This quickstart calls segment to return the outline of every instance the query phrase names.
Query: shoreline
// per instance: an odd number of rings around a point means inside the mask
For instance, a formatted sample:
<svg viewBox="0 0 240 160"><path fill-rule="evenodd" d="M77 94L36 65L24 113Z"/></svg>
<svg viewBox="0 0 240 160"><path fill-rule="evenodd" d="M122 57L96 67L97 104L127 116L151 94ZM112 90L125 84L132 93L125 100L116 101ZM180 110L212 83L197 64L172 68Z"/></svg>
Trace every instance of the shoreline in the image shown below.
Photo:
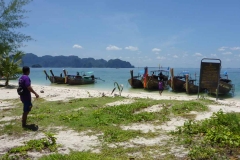
<svg viewBox="0 0 240 160"><path fill-rule="evenodd" d="M36 140L44 137L44 131L53 129L56 135L57 141L62 147L58 148L58 153L71 155L71 151L81 152L87 150L94 152L96 147L101 155L101 142L99 138L99 134L94 134L90 136L87 134L93 132L86 127L85 130L79 131L75 128L65 124L57 125L48 125L50 124L44 125L44 120L41 124L41 130L37 130L36 135L35 133L22 131L20 137L21 138L3 133L0 137L0 143L8 144L0 147L0 154L4 155L11 148L18 146L23 146L28 141L34 139ZM57 101L65 103L74 108L71 108L69 114L76 113L84 108L81 105L84 98L103 97L103 96L111 97L119 96L117 91L113 94L111 94L111 90L100 90L76 88L63 86L50 86L34 85L33 83L32 88L39 94L41 98L47 101ZM154 124L150 121L142 122L136 122L126 125L122 124L120 128L121 130L138 131L142 133L155 133L160 136L152 137L145 138L140 136L140 138L132 138L128 141L124 141L123 145L138 147L139 145L151 146L162 144L162 139L166 138L166 133L172 131L176 130L177 127L183 126L188 119L177 115L179 116L170 116L168 121L158 124ZM139 98L146 98L148 102L149 100L167 100L171 104L171 100L178 100L182 105L185 102L193 100L197 100L197 95L177 94L167 94L159 95L158 91L154 92L122 92L121 98L112 102L104 104L108 107L116 106L124 104L129 104L139 100ZM4 111L0 120L0 126L3 127L10 124L14 126L19 125L21 118L20 114L11 114L11 109L17 107L16 103L20 103L19 95L18 95L16 90L17 86L11 83L11 87L0 87L0 111ZM207 106L209 110L203 112L191 111L190 114L196 114L195 120L198 121L210 118L215 113L221 110L226 113L233 112L240 113L240 101L235 99L221 99L216 101L216 99L211 97L205 97L209 100L213 100L210 105ZM160 112L166 102L159 101L159 104L145 107L145 106L139 111L150 112ZM53 116L56 114L55 118L59 119L59 114L65 113L69 108L64 105L60 106L56 103L54 112L51 113L43 112L47 115L51 114ZM40 107L49 108L49 106L40 105L32 94L33 99L32 103L36 114L31 115L37 119L36 123L38 127L39 121L38 116L42 111L36 108ZM28 157L39 158L46 154L46 152L34 152L28 151ZM182 157L181 153L185 151L185 148L181 148L178 153L175 149L171 149L171 151L174 155L178 154L178 156ZM76 105L69 104L70 99L82 98L82 100L75 103ZM94 102L96 104L103 99L100 98ZM115 143L108 142L109 146L115 145ZM92 99L88 99L87 102L91 103ZM187 152L186 151L183 156L187 156ZM132 114L137 114L140 112L138 111ZM203 103L201 99L199 103ZM15 99L14 102L10 100ZM180 103L178 102L172 102L175 103Z"/></svg>
<svg viewBox="0 0 240 160"><path fill-rule="evenodd" d="M61 86L56 85L52 86L46 86L34 84L32 84L33 89L39 94L40 98L42 98L48 101L56 101L61 100L66 101L70 99L81 98L101 97L106 96L110 97L119 96L119 93L117 88L113 94L111 94L112 90L107 89L79 88L76 86L70 87L61 85ZM183 100L185 101L196 100L198 99L198 95L190 95L183 93L175 93L168 91L163 92L162 96L159 95L158 91L147 91L141 90L141 92L139 88L139 90L124 90L121 94L122 97L131 98L147 98L159 100ZM17 83L10 83L10 87L0 87L0 96L1 94L0 100L17 99L19 98L19 94L18 96L16 89L17 87ZM220 98L216 100L216 97L214 97L206 95L205 99L206 98L220 103L229 104L233 103L236 105L240 107L240 99L232 98ZM32 98L36 99L35 98L34 95L32 93ZM0 83L1 86L3 84L1 83Z"/></svg>

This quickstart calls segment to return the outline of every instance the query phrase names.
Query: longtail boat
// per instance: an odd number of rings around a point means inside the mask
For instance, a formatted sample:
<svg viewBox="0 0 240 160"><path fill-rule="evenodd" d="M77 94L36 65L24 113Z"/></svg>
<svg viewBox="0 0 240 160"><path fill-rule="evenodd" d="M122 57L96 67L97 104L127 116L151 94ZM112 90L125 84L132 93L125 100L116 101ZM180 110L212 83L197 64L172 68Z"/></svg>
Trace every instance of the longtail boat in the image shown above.
<svg viewBox="0 0 240 160"><path fill-rule="evenodd" d="M186 91L187 94L191 94L198 93L198 88L199 88L196 84L196 77L195 75L195 79L192 79L190 75L187 74L186 76L186 80L183 86L183 87ZM200 87L199 92L201 92L204 90L201 88Z"/></svg>
<svg viewBox="0 0 240 160"><path fill-rule="evenodd" d="M171 87L173 91L180 92L184 92L185 90L184 85L186 82L186 75L190 74L189 73L188 71L184 71L180 73L176 76L174 76L174 73L173 68L170 69L171 77L168 81L169 82L167 82L170 87Z"/></svg>
<svg viewBox="0 0 240 160"><path fill-rule="evenodd" d="M235 86L229 78L228 80L228 76L227 72L224 72L224 74L220 75L219 85L218 92L219 95L224 95L230 93L231 90L233 94L235 90ZM211 89L207 89L208 91L208 93L212 94L216 94L217 92L217 90Z"/></svg>
<svg viewBox="0 0 240 160"><path fill-rule="evenodd" d="M78 71L76 76L68 75L67 77L67 81L69 85L80 85L89 84L93 84L95 83L95 79L96 79L94 75L92 73L94 72L81 72L82 74L80 75Z"/></svg>
<svg viewBox="0 0 240 160"><path fill-rule="evenodd" d="M45 71L47 70L44 70L45 76L46 74L46 79L49 79L51 83L63 84L67 83L66 81L66 77L67 76L63 77L61 72L60 76L55 76L52 70L50 70L50 72L52 76L49 76L47 72ZM63 69L64 74L66 75L66 71L67 70Z"/></svg>
<svg viewBox="0 0 240 160"><path fill-rule="evenodd" d="M143 88L142 78L138 73L138 76L133 76L133 70L130 70L130 73L131 77L132 78L128 79L128 83L130 84L132 88Z"/></svg>
<svg viewBox="0 0 240 160"><path fill-rule="evenodd" d="M142 79L144 86L145 89L154 90L158 90L158 85L159 81L162 81L164 85L164 89L169 89L169 86L167 82L169 77L169 67L165 69L163 67L157 70L150 71L150 76L148 73L148 69L149 68L145 67L145 71L143 81Z"/></svg>

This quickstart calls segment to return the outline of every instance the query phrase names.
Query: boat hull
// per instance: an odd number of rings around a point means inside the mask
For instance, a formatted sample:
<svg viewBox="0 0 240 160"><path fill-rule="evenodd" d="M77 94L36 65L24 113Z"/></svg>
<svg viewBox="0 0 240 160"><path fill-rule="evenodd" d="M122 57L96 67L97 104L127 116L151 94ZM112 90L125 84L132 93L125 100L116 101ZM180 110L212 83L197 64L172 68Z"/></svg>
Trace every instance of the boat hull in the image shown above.
<svg viewBox="0 0 240 160"><path fill-rule="evenodd" d="M173 83L170 81L172 81L170 78L167 82L169 86L171 86L172 90L175 91L180 92L184 92L185 90L184 86L185 82L185 81L179 79L174 77L173 79ZM173 86L170 85L172 84Z"/></svg>
<svg viewBox="0 0 240 160"><path fill-rule="evenodd" d="M132 88L143 88L143 84L141 80L137 79L128 79L128 83L130 84Z"/></svg>
<svg viewBox="0 0 240 160"><path fill-rule="evenodd" d="M218 94L221 95L227 94L232 90L233 86L231 83L227 83L223 81L220 81L219 84L219 89ZM212 92L212 94L216 94L216 90L212 89L210 89L207 91L211 94Z"/></svg>
<svg viewBox="0 0 240 160"><path fill-rule="evenodd" d="M64 77L54 76L55 77L51 76L50 77L50 82L53 83L61 84L65 84L65 78Z"/></svg>
<svg viewBox="0 0 240 160"><path fill-rule="evenodd" d="M145 89L154 90L158 90L159 89L158 82L159 84L159 80L157 78L150 76L147 78L147 80L146 84ZM167 90L169 89L169 84L168 86L167 81L163 81L164 89Z"/></svg>
<svg viewBox="0 0 240 160"><path fill-rule="evenodd" d="M71 85L81 85L90 84L94 84L95 83L95 79L89 78L68 78L68 84Z"/></svg>
<svg viewBox="0 0 240 160"><path fill-rule="evenodd" d="M198 86L191 83L188 83L188 92L186 88L186 82L183 86L187 93L189 94L193 94L198 93ZM202 89L200 89L200 92L204 90Z"/></svg>

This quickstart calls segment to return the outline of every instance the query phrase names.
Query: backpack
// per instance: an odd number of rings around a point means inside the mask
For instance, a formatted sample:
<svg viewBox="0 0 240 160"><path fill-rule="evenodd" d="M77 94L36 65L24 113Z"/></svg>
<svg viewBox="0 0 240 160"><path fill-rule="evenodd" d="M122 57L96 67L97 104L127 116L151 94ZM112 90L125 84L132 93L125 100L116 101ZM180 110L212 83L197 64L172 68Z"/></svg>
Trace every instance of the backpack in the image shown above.
<svg viewBox="0 0 240 160"><path fill-rule="evenodd" d="M23 87L19 85L17 89L18 96L19 95L24 95L24 88Z"/></svg>

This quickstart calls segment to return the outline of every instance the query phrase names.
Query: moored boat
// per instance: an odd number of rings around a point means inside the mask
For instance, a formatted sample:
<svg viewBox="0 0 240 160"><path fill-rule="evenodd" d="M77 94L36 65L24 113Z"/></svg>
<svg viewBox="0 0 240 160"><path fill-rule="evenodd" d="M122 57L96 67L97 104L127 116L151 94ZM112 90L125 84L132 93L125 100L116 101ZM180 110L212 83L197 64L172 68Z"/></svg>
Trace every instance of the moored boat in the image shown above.
<svg viewBox="0 0 240 160"><path fill-rule="evenodd" d="M55 76L52 70L50 70L50 72L52 76L49 76L46 71L47 70L44 70L45 76L46 74L46 80L48 78L51 83L63 84L67 83L66 78L66 71L64 68L63 70L65 77L62 76L62 74L61 72L60 76Z"/></svg>
<svg viewBox="0 0 240 160"><path fill-rule="evenodd" d="M221 75L219 82L218 94L220 95L224 95L230 93L231 90L232 92L233 93L234 93L235 87L233 83L232 85L232 82L229 78L228 80L228 76L227 72L223 72L225 73ZM215 94L217 93L217 89L206 89L209 91L207 92L211 94Z"/></svg>
<svg viewBox="0 0 240 160"><path fill-rule="evenodd" d="M171 78L167 81L169 82L167 82L170 87L171 87L173 91L180 92L184 92L185 90L184 85L186 82L186 75L189 75L189 72L188 71L184 71L180 72L177 76L174 76L174 72L172 67L170 70L171 76Z"/></svg>
<svg viewBox="0 0 240 160"><path fill-rule="evenodd" d="M164 86L164 89L169 89L169 85L167 83L169 76L169 67L167 68L161 68L157 70L150 71L150 75L148 75L148 71L147 67L145 67L145 71L144 78L142 81L143 81L144 87L145 89L154 90L158 90L158 85L159 81L162 81Z"/></svg>
<svg viewBox="0 0 240 160"><path fill-rule="evenodd" d="M79 85L90 84L94 84L95 82L95 76L91 73L93 72L85 72L89 75L84 74L86 73L84 72L83 71L81 76L79 73L79 71L76 76L68 75L67 81L69 85Z"/></svg>
<svg viewBox="0 0 240 160"><path fill-rule="evenodd" d="M132 78L128 79L128 83L130 84L132 88L143 88L142 78L138 73L138 76L133 76L133 70L130 70L130 73L131 77Z"/></svg>
<svg viewBox="0 0 240 160"><path fill-rule="evenodd" d="M196 85L197 80L195 79L197 78L193 79L189 76L191 75L186 75L186 83L184 83L183 87L186 91L187 94L194 94L199 92L197 91L202 92L203 90L201 87L200 90L198 85Z"/></svg>

